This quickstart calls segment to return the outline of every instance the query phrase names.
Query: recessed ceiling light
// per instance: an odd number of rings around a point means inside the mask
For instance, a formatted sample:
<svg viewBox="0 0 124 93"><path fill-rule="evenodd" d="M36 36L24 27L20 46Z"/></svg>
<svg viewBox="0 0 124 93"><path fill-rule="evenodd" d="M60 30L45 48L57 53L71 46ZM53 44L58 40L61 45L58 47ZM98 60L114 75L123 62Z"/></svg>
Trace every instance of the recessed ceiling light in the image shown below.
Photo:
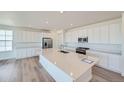
<svg viewBox="0 0 124 93"><path fill-rule="evenodd" d="M63 11L60 11L60 13L63 13Z"/></svg>
<svg viewBox="0 0 124 93"><path fill-rule="evenodd" d="M72 26L74 24L69 24Z"/></svg>

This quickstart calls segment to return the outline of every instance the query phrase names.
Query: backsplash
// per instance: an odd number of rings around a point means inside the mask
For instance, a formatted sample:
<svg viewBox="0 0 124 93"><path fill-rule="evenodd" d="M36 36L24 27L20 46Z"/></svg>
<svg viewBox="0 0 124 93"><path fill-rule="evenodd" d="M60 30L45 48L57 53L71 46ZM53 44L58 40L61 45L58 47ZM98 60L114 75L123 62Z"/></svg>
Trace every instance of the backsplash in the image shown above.
<svg viewBox="0 0 124 93"><path fill-rule="evenodd" d="M121 45L119 44L97 44L93 43L95 44L91 43L66 43L68 42L64 43L64 46L67 47L74 48L75 49L77 47L87 47L91 49L92 50L104 51L109 52L121 54Z"/></svg>

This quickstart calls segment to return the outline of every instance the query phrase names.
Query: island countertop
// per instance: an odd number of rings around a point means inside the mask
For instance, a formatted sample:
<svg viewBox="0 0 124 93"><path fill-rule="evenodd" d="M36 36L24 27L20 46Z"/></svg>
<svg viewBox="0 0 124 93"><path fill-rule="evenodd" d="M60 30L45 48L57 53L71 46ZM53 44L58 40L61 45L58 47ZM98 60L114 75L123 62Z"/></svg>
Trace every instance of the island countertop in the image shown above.
<svg viewBox="0 0 124 93"><path fill-rule="evenodd" d="M50 49L42 49L41 56L42 56L48 60L48 61L52 63L58 67L70 76L75 80L79 78L81 75L87 71L93 67L91 66L94 66L99 59L98 58L93 56L94 57L90 56L81 54L74 53L76 52L70 52L69 50L69 53L61 53L60 50L56 49L52 49L54 48ZM86 58L93 61L94 62L90 64L82 61L82 59L83 59Z"/></svg>

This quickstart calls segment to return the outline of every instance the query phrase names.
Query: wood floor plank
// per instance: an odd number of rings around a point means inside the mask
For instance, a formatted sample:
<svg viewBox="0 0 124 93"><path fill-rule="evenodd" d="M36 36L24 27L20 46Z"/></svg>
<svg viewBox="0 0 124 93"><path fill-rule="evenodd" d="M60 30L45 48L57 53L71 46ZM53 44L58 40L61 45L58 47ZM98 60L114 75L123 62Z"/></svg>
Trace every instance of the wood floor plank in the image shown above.
<svg viewBox="0 0 124 93"><path fill-rule="evenodd" d="M93 69L93 75L99 76L100 77L109 82L124 82L124 77L121 76L121 74L111 71L105 69L100 67L94 66ZM102 79L101 82L104 82ZM97 80L99 80L98 78Z"/></svg>
<svg viewBox="0 0 124 93"><path fill-rule="evenodd" d="M42 66L39 62L39 58L37 57L31 57L33 58L29 58L16 60L15 59L5 60L0 61L0 82L55 82L55 81L47 72ZM123 77L119 74L102 68L95 66L93 68L93 77L91 81L92 82L124 82L124 77Z"/></svg>

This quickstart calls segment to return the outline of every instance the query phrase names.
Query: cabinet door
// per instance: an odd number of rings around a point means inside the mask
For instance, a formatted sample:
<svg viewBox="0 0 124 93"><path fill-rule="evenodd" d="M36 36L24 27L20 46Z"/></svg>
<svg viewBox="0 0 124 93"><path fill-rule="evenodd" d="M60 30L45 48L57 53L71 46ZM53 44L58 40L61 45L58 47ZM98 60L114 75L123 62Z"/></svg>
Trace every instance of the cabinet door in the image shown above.
<svg viewBox="0 0 124 93"><path fill-rule="evenodd" d="M72 37L71 36L71 31L69 31L65 33L65 36L66 42L71 42Z"/></svg>
<svg viewBox="0 0 124 93"><path fill-rule="evenodd" d="M73 39L72 34L72 32L71 31L67 34L69 35L68 38L69 42L72 42L72 37Z"/></svg>
<svg viewBox="0 0 124 93"><path fill-rule="evenodd" d="M57 44L59 48L60 48L63 43L63 33L58 33L57 36L58 34L57 41L58 39L58 44Z"/></svg>
<svg viewBox="0 0 124 93"><path fill-rule="evenodd" d="M78 41L78 32L76 31L72 31L72 36L71 34L72 38L72 42L74 43L77 43Z"/></svg>
<svg viewBox="0 0 124 93"><path fill-rule="evenodd" d="M22 42L27 42L28 37L27 36L27 32L26 31L22 31Z"/></svg>
<svg viewBox="0 0 124 93"><path fill-rule="evenodd" d="M100 43L108 44L109 42L109 34L108 25L102 25L100 28Z"/></svg>
<svg viewBox="0 0 124 93"><path fill-rule="evenodd" d="M23 35L22 31L15 31L16 33L15 37L16 35L16 42L22 42Z"/></svg>
<svg viewBox="0 0 124 93"><path fill-rule="evenodd" d="M82 34L83 38L87 37L88 35L87 29L83 29L85 30L82 30Z"/></svg>
<svg viewBox="0 0 124 93"><path fill-rule="evenodd" d="M30 34L29 39L30 39L29 42L34 42L34 35L33 37L34 33L35 32L30 32L29 36Z"/></svg>
<svg viewBox="0 0 124 93"><path fill-rule="evenodd" d="M77 33L78 33L78 37L82 37L83 35L82 30L78 30Z"/></svg>
<svg viewBox="0 0 124 93"><path fill-rule="evenodd" d="M68 42L68 34L69 33L65 32L64 39L65 42Z"/></svg>
<svg viewBox="0 0 124 93"><path fill-rule="evenodd" d="M109 34L110 39L110 43L113 44L121 44L121 24L119 23L112 23L114 24L110 24L109 26L109 30L110 36Z"/></svg>
<svg viewBox="0 0 124 93"><path fill-rule="evenodd" d="M26 49L16 49L16 58L18 59L22 58L26 58L27 56L26 57L27 53L26 55Z"/></svg>
<svg viewBox="0 0 124 93"><path fill-rule="evenodd" d="M93 38L93 43L99 43L100 41L100 31L99 27L94 27L93 30L93 34L92 32Z"/></svg>
<svg viewBox="0 0 124 93"><path fill-rule="evenodd" d="M120 67L119 66L121 59L122 58L118 55L111 55L110 53L109 58L109 62L108 63L109 69L111 69L112 71L119 72L120 72Z"/></svg>
<svg viewBox="0 0 124 93"><path fill-rule="evenodd" d="M25 41L28 42L33 42L31 40L32 36L31 32L27 31L25 31Z"/></svg>
<svg viewBox="0 0 124 93"><path fill-rule="evenodd" d="M90 27L90 29L88 29L88 43L93 43L94 39L93 41L93 31Z"/></svg>
<svg viewBox="0 0 124 93"><path fill-rule="evenodd" d="M99 53L100 60L98 64L100 67L107 68L108 70L108 63L109 59L108 61L109 57L108 55L103 53Z"/></svg>

